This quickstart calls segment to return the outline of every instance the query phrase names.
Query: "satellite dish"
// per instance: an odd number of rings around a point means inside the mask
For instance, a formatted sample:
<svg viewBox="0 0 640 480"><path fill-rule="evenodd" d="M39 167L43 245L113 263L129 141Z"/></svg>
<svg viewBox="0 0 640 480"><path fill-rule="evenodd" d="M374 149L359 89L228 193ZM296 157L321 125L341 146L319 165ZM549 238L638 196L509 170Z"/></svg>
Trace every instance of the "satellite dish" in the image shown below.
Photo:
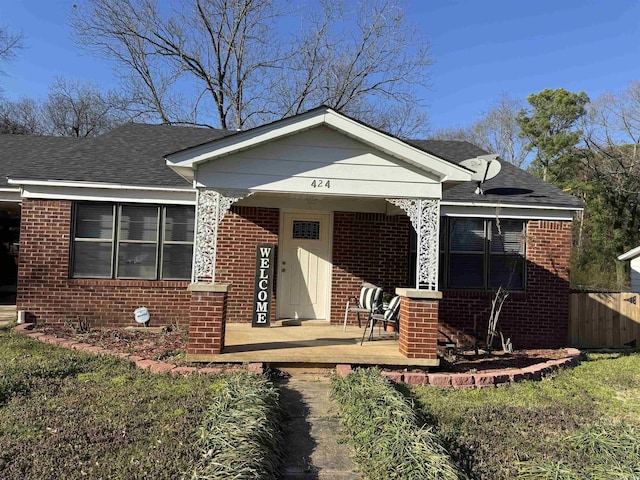
<svg viewBox="0 0 640 480"><path fill-rule="evenodd" d="M488 155L484 155L461 161L460 164L474 172L471 177L471 179L479 183L475 193L479 194L483 194L481 186L485 181L495 177L501 171L501 164L497 159L499 155L492 154Z"/></svg>

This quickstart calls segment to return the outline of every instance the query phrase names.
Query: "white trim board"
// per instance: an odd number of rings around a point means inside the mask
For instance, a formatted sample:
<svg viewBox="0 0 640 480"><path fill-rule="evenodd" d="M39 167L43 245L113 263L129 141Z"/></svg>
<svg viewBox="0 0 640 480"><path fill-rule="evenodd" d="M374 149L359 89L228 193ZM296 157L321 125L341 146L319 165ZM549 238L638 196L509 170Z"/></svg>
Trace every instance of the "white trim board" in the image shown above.
<svg viewBox="0 0 640 480"><path fill-rule="evenodd" d="M4 188L0 188L0 201L5 202L11 202L20 203L21 199L20 192L20 188L6 188L2 187Z"/></svg>
<svg viewBox="0 0 640 480"><path fill-rule="evenodd" d="M120 189L108 188L62 187L43 185L24 185L21 190L21 198L81 201L98 201L144 203L161 204L195 205L196 201L196 190L159 189L155 190L149 189L134 189L125 187Z"/></svg>
<svg viewBox="0 0 640 480"><path fill-rule="evenodd" d="M570 221L573 220L572 210L562 209L540 208L523 208L520 206L500 205L499 207L483 206L478 205L474 206L455 205L447 204L443 202L440 209L440 216L463 217L488 218L505 218L518 219Z"/></svg>
<svg viewBox="0 0 640 480"><path fill-rule="evenodd" d="M192 175L188 176L185 167L196 170L199 164L255 147L259 145L299 133L323 125L403 161L422 170L436 175L441 181L462 182L471 180L472 171L458 165L435 156L406 143L401 140L355 121L329 108L320 108L309 112L236 134L201 145L167 155L166 160L167 165L185 178L192 180Z"/></svg>

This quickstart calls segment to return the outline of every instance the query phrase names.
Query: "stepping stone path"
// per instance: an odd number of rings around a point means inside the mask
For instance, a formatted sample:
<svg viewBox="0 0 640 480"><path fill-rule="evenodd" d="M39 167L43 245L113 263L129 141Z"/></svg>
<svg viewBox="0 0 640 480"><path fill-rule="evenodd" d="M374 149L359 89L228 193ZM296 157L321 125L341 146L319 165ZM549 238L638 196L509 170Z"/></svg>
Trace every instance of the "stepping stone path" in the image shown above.
<svg viewBox="0 0 640 480"><path fill-rule="evenodd" d="M338 443L339 435L338 406L330 397L331 388L329 375L326 371L308 372L295 372L290 378L279 381L282 402L289 416L289 427L285 441L285 472L282 480L356 480L360 478L355 465L351 459L352 449L348 444Z"/></svg>

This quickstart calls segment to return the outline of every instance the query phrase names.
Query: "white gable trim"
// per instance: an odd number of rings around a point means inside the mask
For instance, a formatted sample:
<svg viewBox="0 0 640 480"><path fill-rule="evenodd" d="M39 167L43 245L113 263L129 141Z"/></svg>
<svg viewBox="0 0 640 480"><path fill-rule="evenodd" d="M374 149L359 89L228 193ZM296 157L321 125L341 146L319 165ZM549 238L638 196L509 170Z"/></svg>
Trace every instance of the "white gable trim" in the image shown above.
<svg viewBox="0 0 640 480"><path fill-rule="evenodd" d="M623 261L630 260L640 256L640 246L638 246L618 256L617 259Z"/></svg>
<svg viewBox="0 0 640 480"><path fill-rule="evenodd" d="M342 115L329 108L316 110L244 132L242 132L195 147L168 155L166 159L167 165L189 181L194 177L188 174L186 168L195 170L199 164L227 155L251 148L263 143L289 136L321 125L325 125L376 149L382 151L422 170L436 175L440 181L462 182L471 180L472 171L423 151L396 138L381 132Z"/></svg>

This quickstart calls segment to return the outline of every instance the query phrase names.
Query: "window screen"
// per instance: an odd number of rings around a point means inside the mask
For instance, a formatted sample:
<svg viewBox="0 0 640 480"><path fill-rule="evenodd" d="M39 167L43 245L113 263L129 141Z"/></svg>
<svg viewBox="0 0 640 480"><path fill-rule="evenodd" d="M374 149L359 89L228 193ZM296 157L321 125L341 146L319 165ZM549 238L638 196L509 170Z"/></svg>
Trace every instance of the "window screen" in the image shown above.
<svg viewBox="0 0 640 480"><path fill-rule="evenodd" d="M193 207L187 206L167 206L164 212L164 238L162 256L162 278L173 279L180 279L189 278L191 274L191 266L193 251L194 227L195 213Z"/></svg>
<svg viewBox="0 0 640 480"><path fill-rule="evenodd" d="M118 262L117 277L122 278L131 278L154 279L158 276L156 268L157 261L158 215L158 207L137 205L133 206L121 205L118 251Z"/></svg>

